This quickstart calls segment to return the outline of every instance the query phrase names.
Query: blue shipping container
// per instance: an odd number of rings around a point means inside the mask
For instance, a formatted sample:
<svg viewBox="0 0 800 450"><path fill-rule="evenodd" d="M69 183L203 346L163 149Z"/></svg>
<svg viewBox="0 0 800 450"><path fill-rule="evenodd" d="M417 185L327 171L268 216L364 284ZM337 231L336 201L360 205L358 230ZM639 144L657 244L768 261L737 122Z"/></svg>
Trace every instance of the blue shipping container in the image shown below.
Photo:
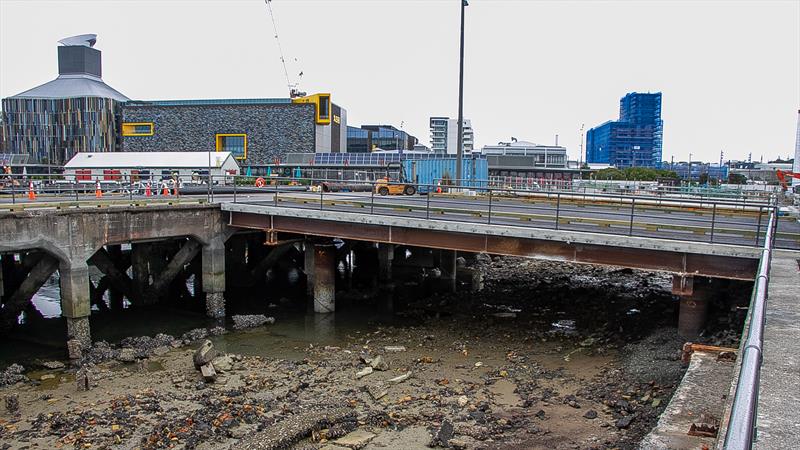
<svg viewBox="0 0 800 450"><path fill-rule="evenodd" d="M486 187L488 180L488 163L486 158L462 158L462 182L456 182L456 158L437 158L435 159L424 159L420 160L414 159L403 160L403 169L407 178L417 184L419 193L425 194L438 183L445 185L459 185L474 188Z"/></svg>

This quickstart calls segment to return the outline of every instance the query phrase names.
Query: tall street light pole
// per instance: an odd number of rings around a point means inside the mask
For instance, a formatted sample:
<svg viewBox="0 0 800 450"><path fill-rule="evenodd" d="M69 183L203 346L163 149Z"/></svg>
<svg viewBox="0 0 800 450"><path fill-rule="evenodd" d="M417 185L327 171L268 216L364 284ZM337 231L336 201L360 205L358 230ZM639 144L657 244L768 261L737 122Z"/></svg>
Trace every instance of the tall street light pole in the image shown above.
<svg viewBox="0 0 800 450"><path fill-rule="evenodd" d="M460 60L459 83L459 102L458 111L457 144L456 179L456 186L461 185L462 181L462 168L463 146L463 85L464 63L464 26L465 8L468 4L467 0L461 0L461 17L460 40Z"/></svg>

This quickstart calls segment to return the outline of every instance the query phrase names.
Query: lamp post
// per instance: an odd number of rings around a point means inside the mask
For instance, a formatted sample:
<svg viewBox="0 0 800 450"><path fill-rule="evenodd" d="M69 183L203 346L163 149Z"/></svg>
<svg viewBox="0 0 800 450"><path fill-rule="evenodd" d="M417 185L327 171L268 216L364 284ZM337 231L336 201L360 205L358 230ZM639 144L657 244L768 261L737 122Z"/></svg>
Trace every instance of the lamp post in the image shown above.
<svg viewBox="0 0 800 450"><path fill-rule="evenodd" d="M460 40L460 60L459 83L459 102L458 111L457 144L456 179L456 186L461 182L462 174L463 139L463 84L464 62L464 24L465 8L468 4L467 0L460 0L461 4L461 17Z"/></svg>

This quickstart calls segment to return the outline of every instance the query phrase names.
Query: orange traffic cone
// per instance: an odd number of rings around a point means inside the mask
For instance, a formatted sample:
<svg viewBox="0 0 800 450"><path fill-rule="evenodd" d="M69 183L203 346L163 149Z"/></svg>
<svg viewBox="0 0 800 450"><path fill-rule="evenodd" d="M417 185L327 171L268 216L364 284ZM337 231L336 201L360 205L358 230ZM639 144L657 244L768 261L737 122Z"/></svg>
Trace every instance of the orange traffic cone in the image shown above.
<svg viewBox="0 0 800 450"><path fill-rule="evenodd" d="M34 188L34 187L32 180L29 184L29 188L28 197L29 200L36 200L36 194Z"/></svg>
<svg viewBox="0 0 800 450"><path fill-rule="evenodd" d="M96 184L96 190L95 194L96 198L102 198L103 196L102 190L99 181L97 181Z"/></svg>
<svg viewBox="0 0 800 450"><path fill-rule="evenodd" d="M179 188L178 183L175 183L174 186L174 196L178 197L179 195Z"/></svg>
<svg viewBox="0 0 800 450"><path fill-rule="evenodd" d="M165 182L163 185L163 190L162 195L164 196L168 196L170 195L168 187Z"/></svg>
<svg viewBox="0 0 800 450"><path fill-rule="evenodd" d="M145 189L145 196L148 197L152 196L151 184L152 183L148 182Z"/></svg>

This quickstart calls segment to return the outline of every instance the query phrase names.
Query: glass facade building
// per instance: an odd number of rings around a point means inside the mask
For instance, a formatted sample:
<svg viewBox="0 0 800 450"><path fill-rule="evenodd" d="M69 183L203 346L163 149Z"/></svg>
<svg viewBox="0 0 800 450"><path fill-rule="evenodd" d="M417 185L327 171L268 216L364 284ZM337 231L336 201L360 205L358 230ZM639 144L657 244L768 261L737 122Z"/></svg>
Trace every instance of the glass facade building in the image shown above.
<svg viewBox="0 0 800 450"><path fill-rule="evenodd" d="M415 146L418 142L417 138L401 130L389 125L365 125L360 128L352 127L348 127L347 132L348 143L347 144L347 153L365 153L374 151L378 149L385 150L413 150Z"/></svg>
<svg viewBox="0 0 800 450"><path fill-rule="evenodd" d="M595 163L608 164L621 168L630 167L660 167L663 150L663 121L661 117L661 93L629 93L620 100L620 113L618 121L609 121L591 129L587 133L586 141L587 163Z"/></svg>

